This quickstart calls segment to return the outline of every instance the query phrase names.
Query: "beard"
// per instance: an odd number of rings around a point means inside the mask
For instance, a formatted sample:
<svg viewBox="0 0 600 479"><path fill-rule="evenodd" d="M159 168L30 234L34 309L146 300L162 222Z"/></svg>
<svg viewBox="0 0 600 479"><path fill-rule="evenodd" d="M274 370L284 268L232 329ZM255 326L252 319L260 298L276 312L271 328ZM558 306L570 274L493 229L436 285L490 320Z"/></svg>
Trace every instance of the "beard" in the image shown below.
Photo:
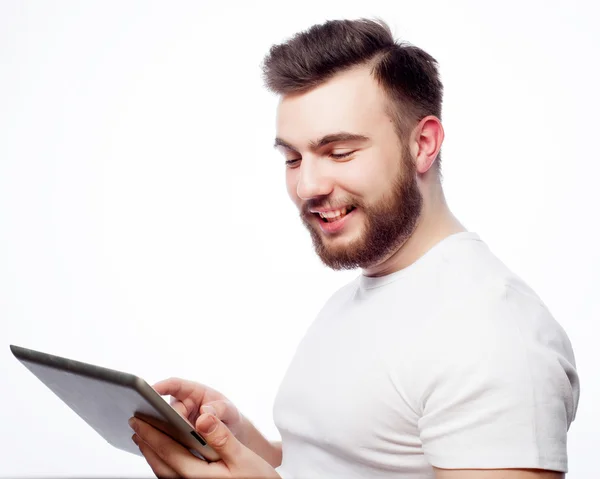
<svg viewBox="0 0 600 479"><path fill-rule="evenodd" d="M327 245L319 227L314 224L313 214L309 210L325 204L328 199L307 201L301 210L300 216L311 236L314 248L321 261L328 267L335 270L346 270L371 267L384 260L404 244L414 231L422 210L423 198L417 184L416 169L409 150L405 148L402 157L403 167L392 183L391 190L382 198L374 204L365 204L359 199L349 197L345 203L355 206L357 211L362 212L365 220L359 237L342 246Z"/></svg>

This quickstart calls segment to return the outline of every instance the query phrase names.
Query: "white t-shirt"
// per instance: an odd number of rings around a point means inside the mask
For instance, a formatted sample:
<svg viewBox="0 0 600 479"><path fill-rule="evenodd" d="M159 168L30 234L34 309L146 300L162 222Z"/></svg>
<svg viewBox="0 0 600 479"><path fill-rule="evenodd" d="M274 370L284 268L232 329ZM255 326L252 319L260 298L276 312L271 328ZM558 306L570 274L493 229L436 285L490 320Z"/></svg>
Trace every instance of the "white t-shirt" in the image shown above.
<svg viewBox="0 0 600 479"><path fill-rule="evenodd" d="M335 293L325 305L299 345L278 392L274 407L274 418L283 442L283 463L277 470L285 478L386 478L421 479L434 478L433 466L444 468L538 468L567 472L567 431L575 416L579 398L579 383L573 351L567 335L533 291L499 261L475 233L465 232L447 237L409 267L387 276L375 278L361 276Z"/></svg>

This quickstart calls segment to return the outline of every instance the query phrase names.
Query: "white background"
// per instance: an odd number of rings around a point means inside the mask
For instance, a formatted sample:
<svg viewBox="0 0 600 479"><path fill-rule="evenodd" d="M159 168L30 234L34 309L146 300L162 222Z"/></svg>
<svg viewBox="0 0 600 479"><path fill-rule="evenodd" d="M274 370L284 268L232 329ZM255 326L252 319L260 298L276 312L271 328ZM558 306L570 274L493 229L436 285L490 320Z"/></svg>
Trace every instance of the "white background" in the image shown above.
<svg viewBox="0 0 600 479"><path fill-rule="evenodd" d="M270 415L275 393L301 335L329 295L359 272L331 272L321 265L285 191L283 160L273 148L276 98L262 88L260 64L270 45L325 19L380 16L390 24L396 36L424 48L439 61L445 89L443 167L447 197L455 214L538 292L568 333L575 351L583 391L578 414L569 434L570 477L591 478L597 476L595 445L600 424L597 338L600 313L598 231L598 138L600 34L596 24L600 11L594 2L453 2L433 1L278 3L107 1L0 1L0 356L2 404L0 411L0 476L142 476L150 472L143 459L112 448L11 356L8 345L12 343L135 373L152 382L174 375L203 382L223 391L271 440L279 437Z"/></svg>

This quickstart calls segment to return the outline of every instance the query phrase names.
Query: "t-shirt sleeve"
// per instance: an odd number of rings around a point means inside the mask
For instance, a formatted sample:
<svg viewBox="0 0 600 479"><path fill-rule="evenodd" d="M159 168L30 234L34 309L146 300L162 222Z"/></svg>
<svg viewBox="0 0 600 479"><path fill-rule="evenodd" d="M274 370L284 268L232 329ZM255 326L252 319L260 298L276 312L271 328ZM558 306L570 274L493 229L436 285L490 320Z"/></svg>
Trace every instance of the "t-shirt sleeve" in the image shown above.
<svg viewBox="0 0 600 479"><path fill-rule="evenodd" d="M568 472L567 449L567 431L575 417L579 395L579 382L573 352L567 335L539 299L507 287L494 299L480 304L451 308L435 334L439 337L420 371L423 379L420 400L422 414L418 423L424 453L432 466L451 469L474 468L490 469L501 468L536 468Z"/></svg>

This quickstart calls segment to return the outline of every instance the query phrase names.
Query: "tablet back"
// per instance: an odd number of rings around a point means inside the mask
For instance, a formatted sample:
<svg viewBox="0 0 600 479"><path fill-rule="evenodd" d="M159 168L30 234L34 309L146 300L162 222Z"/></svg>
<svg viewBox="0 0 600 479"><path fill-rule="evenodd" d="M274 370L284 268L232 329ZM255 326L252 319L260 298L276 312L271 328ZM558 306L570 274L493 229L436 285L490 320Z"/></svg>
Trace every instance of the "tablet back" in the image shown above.
<svg viewBox="0 0 600 479"><path fill-rule="evenodd" d="M135 454L142 455L131 439L133 432L127 422L133 416L139 417L150 423L190 449L196 456L210 460L218 460L218 455L205 442L189 423L182 418L156 391L142 379L134 375L17 346L11 345L11 351L27 368L85 421L113 446Z"/></svg>

